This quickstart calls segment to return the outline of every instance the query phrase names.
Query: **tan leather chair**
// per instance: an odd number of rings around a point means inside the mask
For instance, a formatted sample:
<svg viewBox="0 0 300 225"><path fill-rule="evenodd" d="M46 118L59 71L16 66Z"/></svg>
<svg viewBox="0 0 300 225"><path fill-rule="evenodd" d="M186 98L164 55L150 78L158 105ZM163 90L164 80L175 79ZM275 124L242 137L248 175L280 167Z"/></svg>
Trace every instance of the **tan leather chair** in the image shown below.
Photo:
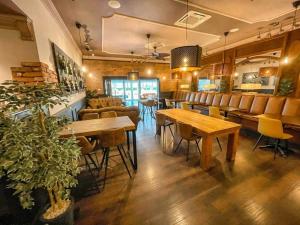
<svg viewBox="0 0 300 225"><path fill-rule="evenodd" d="M287 98L284 105L282 113L283 116L300 116L300 98Z"/></svg>
<svg viewBox="0 0 300 225"><path fill-rule="evenodd" d="M201 104L205 104L207 96L207 93L206 92L202 92L201 96L200 101Z"/></svg>
<svg viewBox="0 0 300 225"><path fill-rule="evenodd" d="M269 96L268 101L265 109L264 114L281 114L282 112L283 107L286 99L286 97Z"/></svg>
<svg viewBox="0 0 300 225"><path fill-rule="evenodd" d="M254 98L254 95L242 95L239 106L238 105L239 110L243 111L244 112L249 112L252 102Z"/></svg>
<svg viewBox="0 0 300 225"><path fill-rule="evenodd" d="M180 140L175 150L175 152L177 151L182 142L182 140L186 140L188 144L188 146L186 155L186 159L188 162L189 153L189 149L190 143L191 141L195 141L197 148L197 149L199 152L200 155L201 153L200 149L198 145L198 144L201 137L193 132L193 128L191 125L183 123L178 122L177 125L178 125L179 135L181 139Z"/></svg>
<svg viewBox="0 0 300 225"><path fill-rule="evenodd" d="M188 102L189 101L190 102L194 102L195 97L196 93L194 92L193 91L190 95Z"/></svg>
<svg viewBox="0 0 300 225"><path fill-rule="evenodd" d="M189 101L189 100L191 93L189 92L185 92L185 99L184 97L185 101Z"/></svg>
<svg viewBox="0 0 300 225"><path fill-rule="evenodd" d="M217 94L215 94L212 104L212 106L220 106L220 104L223 94L219 93Z"/></svg>
<svg viewBox="0 0 300 225"><path fill-rule="evenodd" d="M228 106L231 98L231 94L222 94L222 96L220 104L221 108L223 106Z"/></svg>
<svg viewBox="0 0 300 225"><path fill-rule="evenodd" d="M108 111L106 112L102 112L101 114L101 118L112 118L117 117L117 113L114 111Z"/></svg>
<svg viewBox="0 0 300 225"><path fill-rule="evenodd" d="M238 108L238 107L240 103L241 97L243 96L239 95L232 95L229 102L229 106L232 107Z"/></svg>
<svg viewBox="0 0 300 225"><path fill-rule="evenodd" d="M268 96L262 96L256 95L253 100L250 110L250 114L259 115L259 114L263 114L265 110L265 108L269 98Z"/></svg>

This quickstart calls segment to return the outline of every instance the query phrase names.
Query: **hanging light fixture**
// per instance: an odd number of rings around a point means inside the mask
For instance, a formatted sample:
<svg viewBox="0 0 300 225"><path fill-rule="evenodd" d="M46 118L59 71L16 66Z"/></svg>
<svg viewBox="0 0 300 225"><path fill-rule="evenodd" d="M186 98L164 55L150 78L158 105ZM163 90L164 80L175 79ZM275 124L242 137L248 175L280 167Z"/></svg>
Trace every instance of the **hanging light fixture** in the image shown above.
<svg viewBox="0 0 300 225"><path fill-rule="evenodd" d="M175 48L171 50L171 69L174 71L184 71L182 72L198 70L200 66L201 61L202 49L200 46L196 45L194 46L184 46ZM187 28L188 18L186 18L186 25L185 29L186 35L186 42L187 44L188 36L188 30ZM188 14L189 7L189 3L188 0L186 1L186 13Z"/></svg>
<svg viewBox="0 0 300 225"><path fill-rule="evenodd" d="M132 67L132 71L128 72L127 76L127 80L129 80L134 81L139 80L139 73L138 71L134 71L133 64L133 56L134 52L132 51L131 53L132 57L131 61Z"/></svg>

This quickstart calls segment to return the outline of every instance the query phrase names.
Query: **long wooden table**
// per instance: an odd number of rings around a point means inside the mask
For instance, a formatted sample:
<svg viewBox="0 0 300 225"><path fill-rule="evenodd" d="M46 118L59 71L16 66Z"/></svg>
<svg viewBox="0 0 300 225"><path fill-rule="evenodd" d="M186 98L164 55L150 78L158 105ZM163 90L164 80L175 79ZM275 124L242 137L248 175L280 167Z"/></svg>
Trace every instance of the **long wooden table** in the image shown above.
<svg viewBox="0 0 300 225"><path fill-rule="evenodd" d="M158 110L157 113L162 114L169 118L171 120L173 120L191 125L202 138L201 159L200 166L205 170L209 170L213 164L211 164L212 158L212 145L214 138L221 135L228 134L228 139L226 157L227 161L234 161L238 145L239 132L241 125L234 123L211 117L193 112L181 109L168 109L166 110Z"/></svg>
<svg viewBox="0 0 300 225"><path fill-rule="evenodd" d="M92 136L101 135L102 131L111 129L120 128L124 128L127 134L127 142L129 153L130 160L135 170L137 170L138 165L137 160L136 134L136 129L135 125L127 115L122 117L109 118L95 119L89 120L75 121L67 125L64 129L59 132L59 136L66 137L73 135L78 136ZM133 161L130 153L130 141L129 136L130 138L129 132L133 133L132 134L133 152Z"/></svg>

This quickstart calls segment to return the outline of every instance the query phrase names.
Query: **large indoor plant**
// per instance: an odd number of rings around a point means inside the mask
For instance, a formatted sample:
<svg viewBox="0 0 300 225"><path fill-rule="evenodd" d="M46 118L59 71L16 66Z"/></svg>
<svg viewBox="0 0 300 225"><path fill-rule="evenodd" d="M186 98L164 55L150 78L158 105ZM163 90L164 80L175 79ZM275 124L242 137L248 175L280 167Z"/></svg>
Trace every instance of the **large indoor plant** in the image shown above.
<svg viewBox="0 0 300 225"><path fill-rule="evenodd" d="M14 194L18 195L22 207L29 210L34 204L32 196L33 191L41 188L46 190L48 194L50 205L42 214L41 218L49 224L62 224L64 213L70 212L72 205L69 195L70 189L76 185L77 181L74 177L79 173L78 165L80 150L74 137L61 139L58 134L60 128L66 124L65 120L49 115L49 108L53 107L58 104L62 104L66 103L65 92L63 88L57 84L26 85L21 83L13 82L7 82L0 85L0 98L1 108L0 117L1 121L0 125L0 177L6 176L9 184L8 187L15 190ZM27 111L27 115L21 118L17 118L12 116L14 112L21 110ZM65 224L72 224L74 221L69 221ZM58 217L60 222L55 222Z"/></svg>

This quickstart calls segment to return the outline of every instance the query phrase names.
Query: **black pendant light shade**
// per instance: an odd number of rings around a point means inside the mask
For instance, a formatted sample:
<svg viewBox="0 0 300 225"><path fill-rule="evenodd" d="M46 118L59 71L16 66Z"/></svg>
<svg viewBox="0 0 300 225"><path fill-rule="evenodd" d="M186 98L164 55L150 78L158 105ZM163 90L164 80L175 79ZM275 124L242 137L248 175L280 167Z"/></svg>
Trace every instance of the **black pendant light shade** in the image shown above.
<svg viewBox="0 0 300 225"><path fill-rule="evenodd" d="M133 72L128 72L127 79L133 81L139 80L139 72L135 71L131 71Z"/></svg>
<svg viewBox="0 0 300 225"><path fill-rule="evenodd" d="M194 46L184 46L175 48L171 50L171 69L174 71L190 71L199 69L201 62L202 49L200 46L196 45Z"/></svg>

